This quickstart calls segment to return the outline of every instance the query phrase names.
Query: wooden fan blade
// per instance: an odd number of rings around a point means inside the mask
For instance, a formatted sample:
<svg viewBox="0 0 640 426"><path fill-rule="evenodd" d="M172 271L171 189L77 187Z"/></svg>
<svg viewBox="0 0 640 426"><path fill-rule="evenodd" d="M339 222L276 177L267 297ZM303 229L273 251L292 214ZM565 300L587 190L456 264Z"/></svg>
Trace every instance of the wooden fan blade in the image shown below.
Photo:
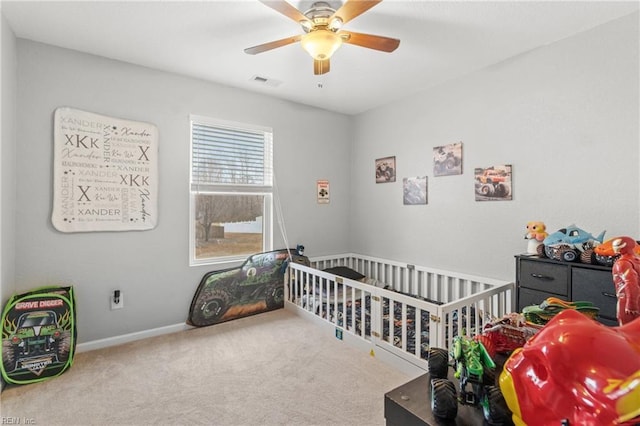
<svg viewBox="0 0 640 426"><path fill-rule="evenodd" d="M327 73L330 71L330 61L329 59L326 59L322 60L314 60L314 75L319 75Z"/></svg>
<svg viewBox="0 0 640 426"><path fill-rule="evenodd" d="M300 35L290 37L262 44L244 49L245 53L254 55L266 51L281 47L300 41L302 36Z"/></svg>
<svg viewBox="0 0 640 426"><path fill-rule="evenodd" d="M343 24L355 18L381 2L383 0L347 0L329 19L329 23L335 17L339 17L342 21Z"/></svg>
<svg viewBox="0 0 640 426"><path fill-rule="evenodd" d="M351 44L376 50L387 52L393 52L399 45L401 40L392 38L368 34L358 33L347 31L339 31L338 33L342 38L344 43Z"/></svg>
<svg viewBox="0 0 640 426"><path fill-rule="evenodd" d="M298 23L301 23L305 21L309 21L309 19L297 9L287 2L283 0L259 0L260 2L282 14L293 20Z"/></svg>

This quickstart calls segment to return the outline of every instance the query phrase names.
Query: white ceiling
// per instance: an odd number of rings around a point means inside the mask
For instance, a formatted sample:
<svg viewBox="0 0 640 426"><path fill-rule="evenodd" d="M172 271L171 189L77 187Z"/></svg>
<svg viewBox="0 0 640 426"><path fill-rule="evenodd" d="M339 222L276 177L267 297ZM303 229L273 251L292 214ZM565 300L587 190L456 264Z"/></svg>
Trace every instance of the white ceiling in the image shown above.
<svg viewBox="0 0 640 426"><path fill-rule="evenodd" d="M215 1L124 1L3 1L1 10L17 37L28 39L219 83L347 114L356 114L417 92L541 46L551 43L639 10L639 2L579 1L414 1L386 0L344 25L346 30L398 38L402 42L393 54L344 44L331 59L331 72L322 76L313 76L312 60L298 43L255 55L244 54L244 48L302 33L302 29L295 22L255 0ZM255 82L254 75L281 82L276 86ZM303 10L310 3L291 0L291 4Z"/></svg>

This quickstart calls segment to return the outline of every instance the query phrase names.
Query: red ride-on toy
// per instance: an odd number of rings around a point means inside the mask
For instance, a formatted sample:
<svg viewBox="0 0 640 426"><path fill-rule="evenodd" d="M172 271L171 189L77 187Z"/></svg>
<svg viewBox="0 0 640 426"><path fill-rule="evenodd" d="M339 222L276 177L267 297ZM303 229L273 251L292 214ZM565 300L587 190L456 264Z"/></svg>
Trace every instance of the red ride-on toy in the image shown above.
<svg viewBox="0 0 640 426"><path fill-rule="evenodd" d="M640 318L618 327L608 327L574 310L568 309L559 313L520 349L516 350L505 363L500 378L500 387L513 416L515 425L531 425L548 426L567 425L571 426L640 425Z"/></svg>
<svg viewBox="0 0 640 426"><path fill-rule="evenodd" d="M502 318L486 324L481 335L476 336L475 339L482 342L488 353L494 359L497 353L509 354L516 349L521 347L534 335L539 331L542 326L526 322L524 316L518 313L512 313L504 316Z"/></svg>

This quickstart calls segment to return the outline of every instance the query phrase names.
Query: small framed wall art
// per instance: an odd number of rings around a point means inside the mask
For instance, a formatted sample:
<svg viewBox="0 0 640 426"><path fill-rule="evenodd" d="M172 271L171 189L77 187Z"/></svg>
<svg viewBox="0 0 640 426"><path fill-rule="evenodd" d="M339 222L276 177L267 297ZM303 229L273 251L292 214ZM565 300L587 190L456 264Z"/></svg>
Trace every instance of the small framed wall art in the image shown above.
<svg viewBox="0 0 640 426"><path fill-rule="evenodd" d="M376 159L375 161L376 179L376 183L396 182L396 156L387 157Z"/></svg>
<svg viewBox="0 0 640 426"><path fill-rule="evenodd" d="M458 175L462 174L462 142L461 142L435 147L434 146L433 150L434 176Z"/></svg>
<svg viewBox="0 0 640 426"><path fill-rule="evenodd" d="M424 205L428 203L428 194L427 185L428 179L426 175L422 177L412 177L403 179L403 205Z"/></svg>
<svg viewBox="0 0 640 426"><path fill-rule="evenodd" d="M485 168L475 168L475 201L503 201L512 200L513 187L512 186L512 165L497 165Z"/></svg>
<svg viewBox="0 0 640 426"><path fill-rule="evenodd" d="M327 180L317 180L317 204L329 204L330 200L329 181Z"/></svg>

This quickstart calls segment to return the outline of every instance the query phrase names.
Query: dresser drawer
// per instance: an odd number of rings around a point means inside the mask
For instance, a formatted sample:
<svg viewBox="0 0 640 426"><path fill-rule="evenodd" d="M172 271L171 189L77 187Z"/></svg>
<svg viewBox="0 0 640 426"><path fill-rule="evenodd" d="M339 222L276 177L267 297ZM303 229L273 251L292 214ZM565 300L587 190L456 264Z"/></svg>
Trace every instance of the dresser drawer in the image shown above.
<svg viewBox="0 0 640 426"><path fill-rule="evenodd" d="M544 291L568 297L569 293L569 270L566 266L557 264L540 262L531 260L520 259L520 263L518 283L520 287L525 287L541 291Z"/></svg>
<svg viewBox="0 0 640 426"><path fill-rule="evenodd" d="M527 288L518 288L518 302L517 300L518 307L518 312L522 312L524 307L534 305L539 305L545 300L549 297L557 297L563 300L567 300L566 296L555 295L551 295L547 292L540 291L534 290Z"/></svg>
<svg viewBox="0 0 640 426"><path fill-rule="evenodd" d="M617 301L615 288L611 271L605 271L581 269L574 268L572 271L572 301L590 301L601 310L599 312L600 317L616 320L616 305Z"/></svg>
<svg viewBox="0 0 640 426"><path fill-rule="evenodd" d="M600 316L597 318L598 322L599 322L605 325L613 327L619 325L617 319L611 319Z"/></svg>

